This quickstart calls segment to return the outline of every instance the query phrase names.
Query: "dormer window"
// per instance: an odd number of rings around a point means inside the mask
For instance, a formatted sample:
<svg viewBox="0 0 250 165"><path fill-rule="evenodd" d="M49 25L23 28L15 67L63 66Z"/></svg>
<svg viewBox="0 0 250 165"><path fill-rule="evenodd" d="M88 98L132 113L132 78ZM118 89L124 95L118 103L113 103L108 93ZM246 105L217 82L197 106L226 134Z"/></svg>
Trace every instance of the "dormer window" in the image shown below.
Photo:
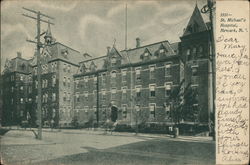
<svg viewBox="0 0 250 165"><path fill-rule="evenodd" d="M149 55L148 51L147 53L146 51L144 54L145 57L148 57Z"/></svg>
<svg viewBox="0 0 250 165"><path fill-rule="evenodd" d="M159 51L160 53L164 53L166 51L164 49L160 49Z"/></svg>
<svg viewBox="0 0 250 165"><path fill-rule="evenodd" d="M62 55L64 55L66 58L68 54L68 50L66 49L61 51Z"/></svg>
<svg viewBox="0 0 250 165"><path fill-rule="evenodd" d="M113 57L111 59L111 66L115 66L116 64L116 59L117 58Z"/></svg>

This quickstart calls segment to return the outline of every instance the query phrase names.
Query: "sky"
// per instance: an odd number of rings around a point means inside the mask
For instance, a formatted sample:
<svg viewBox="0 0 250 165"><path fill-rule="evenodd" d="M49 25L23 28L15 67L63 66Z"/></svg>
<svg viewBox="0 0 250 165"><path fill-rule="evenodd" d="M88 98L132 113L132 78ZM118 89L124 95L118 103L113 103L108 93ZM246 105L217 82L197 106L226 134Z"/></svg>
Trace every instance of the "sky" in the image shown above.
<svg viewBox="0 0 250 165"><path fill-rule="evenodd" d="M156 42L167 40L172 43L179 41L179 37L183 34L183 30L186 26L192 14L196 3L201 10L207 0L164 0L158 1L154 0L150 1L131 1L125 0L121 1L102 1L58 0L49 1L43 0L24 0L20 1L12 0L1 1L1 68L3 69L6 59L11 59L16 57L16 52L22 52L22 57L29 59L34 55L35 45L26 41L26 39L34 40L36 35L36 21L22 16L24 13L32 16L36 16L22 9L24 7L39 11L55 18L53 21L55 25L51 27L52 34L55 40L81 52L81 54L88 53L93 57L97 57L105 55L107 46L111 46L115 43L117 49L122 51L125 47L125 7L127 3L127 48L134 48L136 45L136 37L140 38L142 46ZM42 22L42 32L47 30L47 24Z"/></svg>

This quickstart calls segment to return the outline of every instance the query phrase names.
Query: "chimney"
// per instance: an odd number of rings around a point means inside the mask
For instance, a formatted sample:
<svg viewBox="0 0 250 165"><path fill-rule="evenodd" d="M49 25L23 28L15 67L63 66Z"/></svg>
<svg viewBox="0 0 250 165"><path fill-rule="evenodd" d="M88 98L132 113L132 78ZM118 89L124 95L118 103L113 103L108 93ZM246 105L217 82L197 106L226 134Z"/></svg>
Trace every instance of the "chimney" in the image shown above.
<svg viewBox="0 0 250 165"><path fill-rule="evenodd" d="M21 52L17 52L17 56L18 58L22 58L22 53Z"/></svg>
<svg viewBox="0 0 250 165"><path fill-rule="evenodd" d="M110 51L110 47L108 45L107 50L107 55L109 55Z"/></svg>
<svg viewBox="0 0 250 165"><path fill-rule="evenodd" d="M140 46L140 38L136 38L136 48L139 48Z"/></svg>

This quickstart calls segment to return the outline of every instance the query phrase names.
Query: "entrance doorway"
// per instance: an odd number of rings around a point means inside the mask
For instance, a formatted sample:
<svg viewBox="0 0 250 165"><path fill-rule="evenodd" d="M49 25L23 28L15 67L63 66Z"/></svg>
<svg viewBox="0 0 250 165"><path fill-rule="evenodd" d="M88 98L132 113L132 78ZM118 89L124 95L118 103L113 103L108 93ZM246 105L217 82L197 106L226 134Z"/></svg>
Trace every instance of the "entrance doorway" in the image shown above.
<svg viewBox="0 0 250 165"><path fill-rule="evenodd" d="M111 120L112 122L116 122L116 121L118 117L118 108L114 106L112 106L111 109Z"/></svg>

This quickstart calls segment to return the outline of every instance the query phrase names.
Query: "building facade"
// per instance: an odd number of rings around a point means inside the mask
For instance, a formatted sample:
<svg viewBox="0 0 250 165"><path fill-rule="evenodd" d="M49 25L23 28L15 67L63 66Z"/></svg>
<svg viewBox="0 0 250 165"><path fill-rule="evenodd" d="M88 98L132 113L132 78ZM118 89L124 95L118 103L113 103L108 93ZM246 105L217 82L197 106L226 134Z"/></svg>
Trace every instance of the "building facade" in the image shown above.
<svg viewBox="0 0 250 165"><path fill-rule="evenodd" d="M192 15L183 34L180 38L181 42L171 43L164 41L144 46L140 46L140 39L136 38L136 47L133 49L118 51L114 44L111 50L108 46L106 55L98 58L80 62L78 73L74 76L75 86L74 95L75 104L74 102L75 115L80 124L87 123L94 120L101 123L109 120L122 123L131 124L146 122L174 122L174 112L177 111L172 98L171 94L175 88L180 88L179 93L180 100L177 104L184 104L179 111L178 122L194 122L208 124L209 120L209 116L212 111L211 78L210 69L211 71L211 63L208 57L211 55L210 30L210 24L206 23L196 4Z"/></svg>
<svg viewBox="0 0 250 165"><path fill-rule="evenodd" d="M4 125L22 124L21 123L22 121L30 118L29 114L29 110L28 107L30 106L31 102L28 97L27 88L28 90L29 75L31 70L30 61L23 58L22 59L22 55L19 51L16 58L9 60L6 61L4 73L2 76L2 91L3 105L2 116L3 114L2 123Z"/></svg>
<svg viewBox="0 0 250 165"><path fill-rule="evenodd" d="M63 127L72 126L72 123L77 122L82 125L89 123L95 123L102 124L108 120L133 125L140 123L150 123L154 122L163 123L171 123L176 122L175 115L177 111L178 117L177 122L192 122L208 124L212 110L212 84L211 63L210 59L211 53L211 28L209 23L200 12L197 6L195 6L193 13L185 29L183 34L180 38L180 42L171 43L167 40L147 45L141 46L140 39L136 38L136 45L134 49L123 50L119 51L114 44L112 47L107 47L107 51L104 56L85 60L87 59L80 52L58 42L53 38L49 25L46 33L44 37L44 47L42 50L41 55L42 113L42 119L44 126L59 126ZM36 122L37 102L38 97L37 92L38 85L37 78L37 58L35 53L34 57L30 60L22 59L19 54L17 58L7 61L4 73L2 77L3 91L3 124L19 124L24 120L31 120L31 124ZM178 91L174 100L173 95L174 91Z"/></svg>

